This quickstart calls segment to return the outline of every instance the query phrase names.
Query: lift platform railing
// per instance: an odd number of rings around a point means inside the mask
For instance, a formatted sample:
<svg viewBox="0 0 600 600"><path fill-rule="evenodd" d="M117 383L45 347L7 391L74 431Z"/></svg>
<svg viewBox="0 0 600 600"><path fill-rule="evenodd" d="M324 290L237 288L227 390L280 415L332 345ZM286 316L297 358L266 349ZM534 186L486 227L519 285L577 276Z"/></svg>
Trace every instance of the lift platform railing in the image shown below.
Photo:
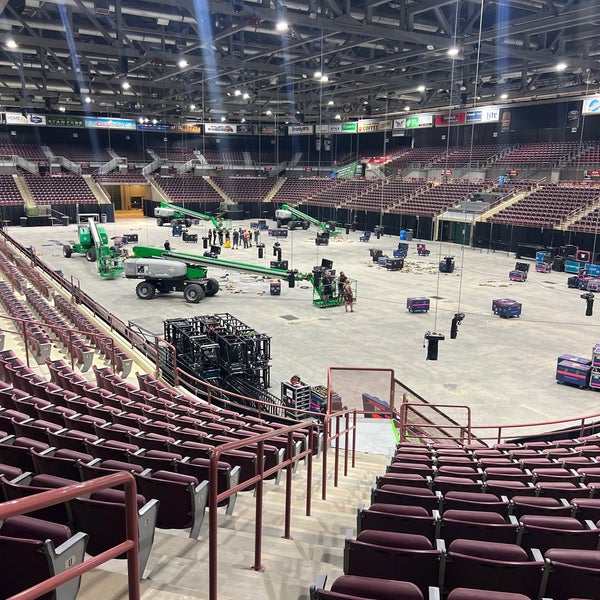
<svg viewBox="0 0 600 600"><path fill-rule="evenodd" d="M13 516L25 514L36 510L64 502L105 489L113 488L118 485L124 485L126 518L125 541L43 582L37 584L7 600L31 600L49 592L71 580L84 574L108 561L126 552L127 558L128 586L128 600L140 600L140 581L138 547L136 484L132 475L128 472L119 472L88 481L39 493L31 496L0 504L0 521Z"/></svg>

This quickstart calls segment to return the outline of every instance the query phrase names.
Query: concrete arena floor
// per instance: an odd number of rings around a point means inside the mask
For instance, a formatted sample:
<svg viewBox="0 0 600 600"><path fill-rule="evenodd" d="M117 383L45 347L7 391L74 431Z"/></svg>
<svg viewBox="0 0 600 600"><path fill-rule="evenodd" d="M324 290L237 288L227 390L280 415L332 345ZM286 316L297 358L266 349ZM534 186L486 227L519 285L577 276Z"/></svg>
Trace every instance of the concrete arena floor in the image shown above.
<svg viewBox="0 0 600 600"><path fill-rule="evenodd" d="M328 365L393 368L397 378L429 401L470 405L475 425L537 422L600 412L600 394L555 383L556 358L563 353L591 356L592 346L600 340L600 301L593 316L585 317L585 302L578 291L566 287L567 273L536 273L532 261L526 283L509 282L508 274L516 262L513 254L494 253L447 243L425 242L432 252L429 258L418 257L413 240L403 271L392 272L373 264L369 250L376 247L391 255L399 239L387 235L366 243L359 241L360 231L333 238L328 247L314 245L315 229L292 231L288 238L260 237L266 245L264 259L258 260L257 249L223 249L221 258L265 265L273 259L272 246L280 241L284 259L300 272L308 272L324 258L332 260L337 273L341 270L358 282L355 312L346 314L343 307L320 309L312 306L312 287L303 281L290 290L283 281L281 297L269 295L269 279L231 270L209 269L209 276L219 279L221 292L195 305L186 303L181 294L157 295L151 302L137 299L134 279L101 280L94 266L79 255L64 259L61 246L76 239L75 225L33 228L10 227L7 232L21 243L34 248L41 259L65 275L78 277L84 291L98 299L105 307L126 322L133 321L154 333L162 333L164 319L226 312L271 337L271 392L280 396L280 382L297 373L310 385L326 385ZM202 255L202 244L188 244L172 237L170 228L157 226L154 219L126 219L105 225L109 237L130 233L139 234L139 245L161 246L169 238L173 249ZM509 297L523 303L521 318L503 319L491 313L492 299ZM422 339L427 330L442 332L447 338L439 343L439 360L427 361ZM415 315L406 311L406 297L425 296L432 298L430 312ZM438 273L437 262L447 254L455 257L456 269L453 274ZM458 310L467 314L454 341L449 339L451 319ZM191 229L202 237L209 226L203 223Z"/></svg>

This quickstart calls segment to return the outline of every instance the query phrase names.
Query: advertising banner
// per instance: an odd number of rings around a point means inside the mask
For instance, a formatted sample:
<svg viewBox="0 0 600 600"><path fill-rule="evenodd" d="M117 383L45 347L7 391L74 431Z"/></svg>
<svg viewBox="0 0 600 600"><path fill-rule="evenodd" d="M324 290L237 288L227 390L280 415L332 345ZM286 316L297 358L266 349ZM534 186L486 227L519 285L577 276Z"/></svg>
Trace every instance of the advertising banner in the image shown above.
<svg viewBox="0 0 600 600"><path fill-rule="evenodd" d="M7 125L37 125L46 126L46 116L43 115L29 114L24 115L21 113L5 112L6 122Z"/></svg>
<svg viewBox="0 0 600 600"><path fill-rule="evenodd" d="M137 123L137 130L152 131L159 131L166 132L170 131L170 125L164 124L141 123Z"/></svg>
<svg viewBox="0 0 600 600"><path fill-rule="evenodd" d="M170 132L193 133L201 133L201 124L170 124Z"/></svg>
<svg viewBox="0 0 600 600"><path fill-rule="evenodd" d="M292 125L288 127L288 135L311 135L313 132L313 125Z"/></svg>
<svg viewBox="0 0 600 600"><path fill-rule="evenodd" d="M433 114L416 114L393 120L393 129L405 129L428 128L433 126Z"/></svg>
<svg viewBox="0 0 600 600"><path fill-rule="evenodd" d="M463 110L463 112L459 112L442 114L437 114L435 117L435 126L437 127L452 126L461 125L466 123L466 114Z"/></svg>
<svg viewBox="0 0 600 600"><path fill-rule="evenodd" d="M473 109L466 111L466 123L483 123L498 122L500 117L500 109L496 107L492 106L493 107L485 107L478 109Z"/></svg>
<svg viewBox="0 0 600 600"><path fill-rule="evenodd" d="M358 133L378 132L379 128L379 122L374 119L369 119L367 120L362 120L358 121L357 127Z"/></svg>
<svg viewBox="0 0 600 600"><path fill-rule="evenodd" d="M206 134L229 134L236 133L236 125L223 123L205 123L204 126Z"/></svg>
<svg viewBox="0 0 600 600"><path fill-rule="evenodd" d="M357 124L358 126L357 122L349 122L345 123L341 123L341 132L344 133L357 133L358 129Z"/></svg>
<svg viewBox="0 0 600 600"><path fill-rule="evenodd" d="M332 132L331 128L332 126L328 125L316 125L315 128L315 133L318 134L327 134Z"/></svg>
<svg viewBox="0 0 600 600"><path fill-rule="evenodd" d="M593 95L595 96L590 96L584 99L583 102L582 115L600 115L600 95Z"/></svg>
<svg viewBox="0 0 600 600"><path fill-rule="evenodd" d="M97 117L84 117L84 123L86 128L99 129L131 130L137 130L137 125L136 121L128 119Z"/></svg>
<svg viewBox="0 0 600 600"><path fill-rule="evenodd" d="M274 125L259 125L255 130L255 134L262 135L281 136L285 134L284 128L279 126L275 127Z"/></svg>
<svg viewBox="0 0 600 600"><path fill-rule="evenodd" d="M62 115L48 115L46 118L46 125L50 127L77 128L82 128L85 126L83 117Z"/></svg>
<svg viewBox="0 0 600 600"><path fill-rule="evenodd" d="M510 131L511 121L511 119L512 115L510 110L504 109L503 109L501 113L501 130L502 132L506 132Z"/></svg>

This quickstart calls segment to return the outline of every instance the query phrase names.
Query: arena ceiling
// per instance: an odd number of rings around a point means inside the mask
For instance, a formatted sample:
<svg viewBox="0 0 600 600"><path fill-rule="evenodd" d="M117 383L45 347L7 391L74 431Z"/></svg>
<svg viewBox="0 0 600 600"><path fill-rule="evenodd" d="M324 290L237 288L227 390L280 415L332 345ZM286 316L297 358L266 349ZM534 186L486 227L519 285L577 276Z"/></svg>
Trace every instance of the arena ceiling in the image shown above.
<svg viewBox="0 0 600 600"><path fill-rule="evenodd" d="M596 0L309 0L305 2L283 0L0 0L0 109L56 113L60 108L68 113L157 119L164 122L230 121L331 122L337 115L346 120L418 111L574 97L597 91L600 78L600 2ZM288 29L278 30L277 23L285 19Z"/></svg>

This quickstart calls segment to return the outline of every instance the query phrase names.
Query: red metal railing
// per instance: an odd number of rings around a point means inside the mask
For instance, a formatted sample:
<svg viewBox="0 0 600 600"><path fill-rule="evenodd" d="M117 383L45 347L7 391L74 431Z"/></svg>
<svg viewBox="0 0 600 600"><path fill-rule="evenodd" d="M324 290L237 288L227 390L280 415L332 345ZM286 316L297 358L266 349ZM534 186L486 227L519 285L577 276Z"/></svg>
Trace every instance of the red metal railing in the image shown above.
<svg viewBox="0 0 600 600"><path fill-rule="evenodd" d="M75 578L124 553L127 554L129 600L140 600L140 575L139 570L136 486L135 480L129 472L119 472L92 480L48 491L0 504L0 520L57 504L88 494L120 485L124 486L125 494L126 522L125 541L51 578L17 594L8 600L31 600L49 592Z"/></svg>
<svg viewBox="0 0 600 600"><path fill-rule="evenodd" d="M257 474L234 487L219 493L216 485L210 485L209 493L209 600L218 600L217 580L218 568L218 531L217 508L219 503L234 494L255 485L255 545L253 570L264 571L262 563L263 482L265 478L281 470L286 469L285 515L284 520L284 539L291 539L292 472L294 463L305 458L307 459L306 504L306 516L311 516L312 463L314 435L312 423L306 422L286 427L267 433L227 443L216 447L210 459L209 480L215 483L218 479L218 463L223 453L246 446L250 443L257 445ZM287 435L287 457L277 466L264 470L264 445L270 438ZM294 441L293 436L294 432L302 429L309 429L308 447L297 454L293 454Z"/></svg>
<svg viewBox="0 0 600 600"><path fill-rule="evenodd" d="M344 438L344 476L348 475L348 463L349 453L351 453L351 463L353 468L355 467L356 455L356 427L357 409L351 409L349 410L344 410L331 414L326 414L324 419L323 428L323 446L325 450L322 457L322 499L327 500L328 464L328 455L327 450L331 444L334 448L334 487L338 487L339 477L340 439ZM335 434L333 430L332 424L335 424ZM352 434L352 443L350 444L350 434ZM350 423L350 417L352 417L352 423Z"/></svg>

